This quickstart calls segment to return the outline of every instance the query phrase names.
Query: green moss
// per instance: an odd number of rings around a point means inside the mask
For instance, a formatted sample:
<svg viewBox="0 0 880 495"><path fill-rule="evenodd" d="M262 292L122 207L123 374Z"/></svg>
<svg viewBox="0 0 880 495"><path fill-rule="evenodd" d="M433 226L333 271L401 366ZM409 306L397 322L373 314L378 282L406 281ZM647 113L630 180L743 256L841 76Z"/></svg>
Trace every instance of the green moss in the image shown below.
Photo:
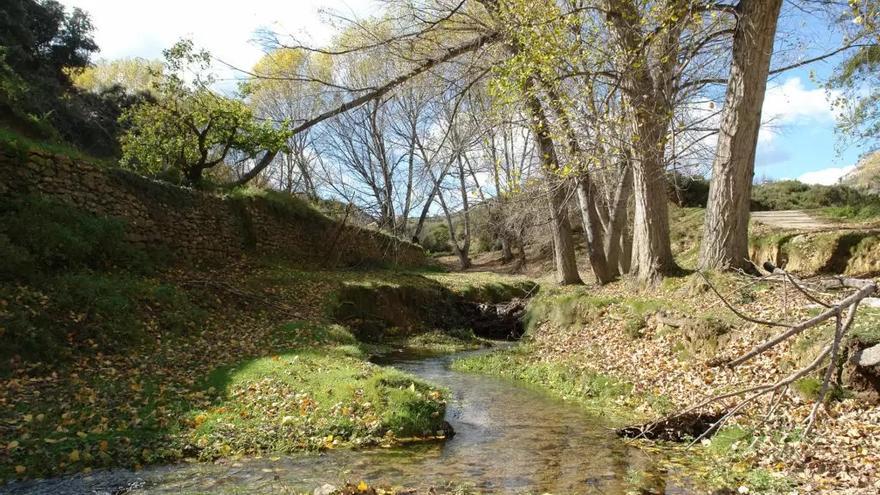
<svg viewBox="0 0 880 495"><path fill-rule="evenodd" d="M209 409L193 411L190 416L193 429L187 436L189 442L198 447L200 458L207 459L223 456L267 452L288 452L373 444L392 441L396 438L434 436L441 428L445 404L444 393L417 379L395 370L381 368L349 355L344 348L321 352L300 351L252 360L232 368L220 368L209 377L208 384L220 394Z"/></svg>

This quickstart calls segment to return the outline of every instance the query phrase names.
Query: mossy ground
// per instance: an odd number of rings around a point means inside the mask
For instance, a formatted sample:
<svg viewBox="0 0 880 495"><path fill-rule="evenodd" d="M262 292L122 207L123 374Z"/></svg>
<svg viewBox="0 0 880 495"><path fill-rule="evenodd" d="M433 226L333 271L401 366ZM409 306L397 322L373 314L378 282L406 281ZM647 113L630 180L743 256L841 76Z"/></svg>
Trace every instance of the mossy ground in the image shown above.
<svg viewBox="0 0 880 495"><path fill-rule="evenodd" d="M0 205L0 216L9 220L0 229L4 261L0 276L0 481L58 475L108 467L131 467L189 457L206 458L260 452L347 447L435 435L443 416L444 392L407 375L368 363L370 348L331 318L342 287L397 287L454 293L440 282L444 274L387 270L313 271L282 261L245 259L221 268L171 265L146 253L130 252L122 241L125 225L31 198ZM466 330L437 331L407 331L391 344L436 352L484 345ZM478 276L466 286L485 283ZM506 278L489 277L494 284ZM18 213L29 212L24 222Z"/></svg>
<svg viewBox="0 0 880 495"><path fill-rule="evenodd" d="M129 467L190 457L207 458L265 451L331 448L393 442L402 437L433 436L442 420L444 395L417 379L367 363L368 354L398 347L427 352L449 352L487 345L467 330L406 332L378 347L356 340L347 328L332 323L328 312L340 287L348 285L437 288L439 283L420 274L391 271L310 272L280 263L229 267L225 273L164 271L155 278L188 303L178 322L174 311L160 312L162 305L142 298L142 293L114 292L120 303L111 305L104 296L81 301L80 311L101 317L82 321L83 331L98 332L107 341L76 341L73 351L61 362L39 353L12 357L0 390L0 425L0 479L29 478L107 467ZM40 333L37 304L54 304L54 293L35 295L35 306L18 304L31 288L4 286L13 292L5 315ZM210 278L259 297L252 299L221 290L182 282ZM73 313L46 324L69 328L82 318ZM113 330L125 329L121 339L113 339ZM131 274L123 276L143 285L142 279ZM56 346L73 337L62 333Z"/></svg>

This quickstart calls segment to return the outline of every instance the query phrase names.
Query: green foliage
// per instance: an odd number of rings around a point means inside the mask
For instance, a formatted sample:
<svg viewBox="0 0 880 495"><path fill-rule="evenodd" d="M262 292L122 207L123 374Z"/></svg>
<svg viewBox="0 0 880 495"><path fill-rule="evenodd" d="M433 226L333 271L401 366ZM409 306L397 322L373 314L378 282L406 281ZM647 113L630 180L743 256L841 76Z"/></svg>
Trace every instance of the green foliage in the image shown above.
<svg viewBox="0 0 880 495"><path fill-rule="evenodd" d="M141 269L148 268L150 261L145 253L133 249L124 240L125 227L122 221L88 214L64 204L50 201L38 196L25 196L0 200L0 253L4 254L4 262L0 267L0 280L32 280L43 275L78 269L106 269L119 265Z"/></svg>
<svg viewBox="0 0 880 495"><path fill-rule="evenodd" d="M430 252L436 253L447 252L451 251L451 247L450 240L451 238L448 226L444 223L433 223L428 225L420 241L421 245Z"/></svg>
<svg viewBox="0 0 880 495"><path fill-rule="evenodd" d="M840 136L846 141L856 143L860 146L880 144L880 79L877 74L880 70L880 44L875 42L858 48L837 68L836 73L827 85L840 95L832 102L838 112L838 128ZM872 15L876 22L878 14L875 6Z"/></svg>
<svg viewBox="0 0 880 495"><path fill-rule="evenodd" d="M93 27L87 14L77 8L68 11L57 1L11 0L0 4L0 124L37 141L49 141L53 143L68 143L89 154L102 157L111 157L118 154L117 136L121 130L117 122L120 113L143 96L110 87L97 92L83 92L73 86L70 76L87 67L91 56L98 48L91 36Z"/></svg>
<svg viewBox="0 0 880 495"><path fill-rule="evenodd" d="M793 180L766 183L757 185L753 188L752 199L752 211L800 209L813 209L833 207L849 207L854 208L869 207L880 207L880 198L864 194L848 186L838 185L827 186L823 185L809 185Z"/></svg>
<svg viewBox="0 0 880 495"><path fill-rule="evenodd" d="M880 217L880 200L867 203L853 205L829 207L823 209L823 213L827 216L833 218L849 220L870 220Z"/></svg>
<svg viewBox="0 0 880 495"><path fill-rule="evenodd" d="M191 185L201 185L204 172L232 160L256 159L261 153L274 153L285 148L289 134L286 123L278 129L268 122L256 120L251 109L242 101L217 94L208 88L214 77L207 73L211 60L207 52L196 52L190 42L184 40L165 52L165 74L154 87L156 102L146 101L136 105L123 113L121 120L129 130L121 137L122 154L121 165L146 175L156 176L175 182L185 182ZM190 82L185 79L188 70L196 74L195 80Z"/></svg>
<svg viewBox="0 0 880 495"><path fill-rule="evenodd" d="M667 181L669 185L669 197L672 202L681 207L696 207L705 208L708 201L710 183L706 178L701 175L688 175L678 172L667 173Z"/></svg>
<svg viewBox="0 0 880 495"><path fill-rule="evenodd" d="M138 58L125 58L114 60L102 60L95 64L84 68L69 71L73 84L80 89L94 93L101 93L119 87L132 94L149 93L162 77L163 67L161 61Z"/></svg>

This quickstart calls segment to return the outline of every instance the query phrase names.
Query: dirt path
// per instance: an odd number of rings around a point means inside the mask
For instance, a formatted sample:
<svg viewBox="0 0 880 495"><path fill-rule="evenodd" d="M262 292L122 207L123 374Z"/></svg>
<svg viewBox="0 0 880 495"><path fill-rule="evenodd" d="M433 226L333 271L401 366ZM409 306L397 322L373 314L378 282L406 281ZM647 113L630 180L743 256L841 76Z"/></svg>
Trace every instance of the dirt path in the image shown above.
<svg viewBox="0 0 880 495"><path fill-rule="evenodd" d="M832 228L836 225L828 221L816 218L805 211L801 210L781 210L779 211L772 211L752 212L751 215L752 220L771 227L783 229L800 230L820 230Z"/></svg>

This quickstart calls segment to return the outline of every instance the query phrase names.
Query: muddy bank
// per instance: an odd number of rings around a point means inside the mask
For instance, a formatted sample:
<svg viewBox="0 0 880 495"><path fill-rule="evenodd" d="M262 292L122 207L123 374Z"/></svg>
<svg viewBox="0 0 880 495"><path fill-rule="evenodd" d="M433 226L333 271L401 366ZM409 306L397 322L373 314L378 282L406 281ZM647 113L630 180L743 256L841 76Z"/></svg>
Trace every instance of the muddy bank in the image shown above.
<svg viewBox="0 0 880 495"><path fill-rule="evenodd" d="M403 336L410 336L436 329L448 331L470 328L477 337L498 340L516 340L524 334L523 318L525 314L527 298L537 292L538 286L533 283L524 283L504 285L494 290L470 287L464 291L455 291L440 284L423 284L414 285L344 285L335 292L328 313L333 320L352 329L358 338L368 342L381 342Z"/></svg>
<svg viewBox="0 0 880 495"><path fill-rule="evenodd" d="M854 276L872 276L880 273L880 230L858 230L834 229L825 231L809 232L773 232L754 235L750 238L749 250L752 261L760 265L768 261L788 271L805 276L824 274L842 274Z"/></svg>

